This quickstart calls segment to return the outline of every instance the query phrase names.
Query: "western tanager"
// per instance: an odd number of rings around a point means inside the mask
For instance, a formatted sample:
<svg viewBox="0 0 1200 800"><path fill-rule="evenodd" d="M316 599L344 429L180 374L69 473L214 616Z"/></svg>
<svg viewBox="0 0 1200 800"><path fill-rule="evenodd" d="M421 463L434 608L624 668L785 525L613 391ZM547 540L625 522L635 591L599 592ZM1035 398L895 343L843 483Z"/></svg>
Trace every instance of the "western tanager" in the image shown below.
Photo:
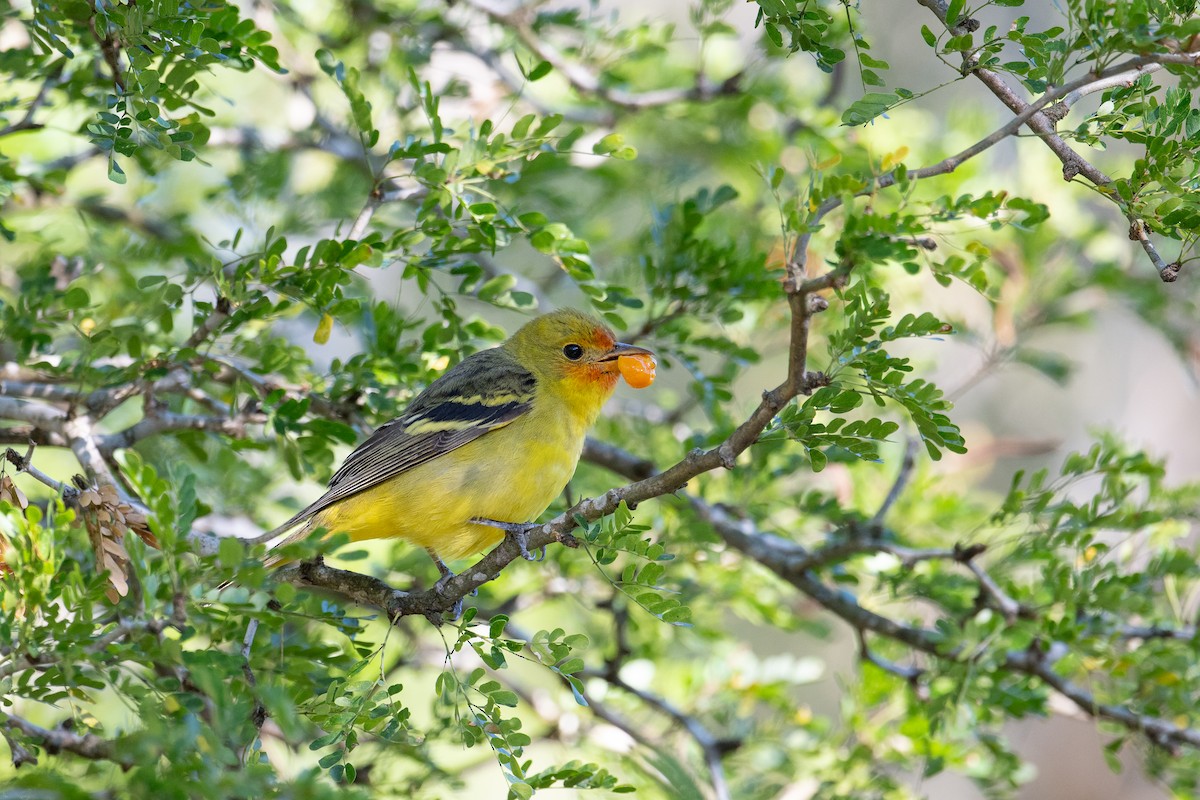
<svg viewBox="0 0 1200 800"><path fill-rule="evenodd" d="M654 361L651 351L618 342L609 326L585 314L565 309L531 320L500 346L472 354L436 380L410 404L401 416L383 425L349 455L334 475L325 494L271 533L275 535L300 526L280 544L301 538L317 527L349 534L353 541L396 536L427 549L446 578L450 574L444 562L484 550L539 516L561 492L577 466L586 434L623 372L632 385L645 386L653 379Z"/></svg>

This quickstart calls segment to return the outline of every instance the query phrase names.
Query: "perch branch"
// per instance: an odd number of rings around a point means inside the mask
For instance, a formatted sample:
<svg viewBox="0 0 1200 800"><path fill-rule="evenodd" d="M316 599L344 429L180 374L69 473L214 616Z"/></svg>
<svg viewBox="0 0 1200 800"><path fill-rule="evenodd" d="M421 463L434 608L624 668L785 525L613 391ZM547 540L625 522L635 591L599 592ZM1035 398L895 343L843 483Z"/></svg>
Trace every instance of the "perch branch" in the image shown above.
<svg viewBox="0 0 1200 800"><path fill-rule="evenodd" d="M759 530L751 520L735 517L722 508L682 492L702 520L711 525L725 543L775 573L830 612L844 620L862 636L868 631L939 659L959 661L970 655L946 646L938 631L894 620L866 609L849 592L829 586L814 575L814 570L861 552L890 552L908 566L921 560L946 559L970 565L983 550L980 546L916 550L871 540L850 540L810 552L799 544ZM1170 750L1183 746L1200 749L1200 730L1137 712L1125 706L1096 701L1095 695L1054 671L1053 667L1061 655L1062 644L1053 644L1047 649L1037 647L1006 653L1000 668L1041 680L1092 717L1113 721ZM1125 626L1120 632L1127 638L1165 638L1190 639L1196 635L1195 629ZM641 463L639 459L610 445L596 451L602 454L601 463L616 470ZM878 665L895 674L906 673L910 667ZM1029 613L1017 604L1017 616ZM981 585L984 595L993 594Z"/></svg>
<svg viewBox="0 0 1200 800"><path fill-rule="evenodd" d="M522 537L508 536L476 564L440 582L438 587L415 593L401 592L374 578L328 567L321 562L287 567L279 573L283 580L334 590L360 602L385 609L391 619L417 613L438 621L444 612L485 583L496 578L502 570L526 551L532 551L554 543L578 546L571 532L580 524L595 521L614 512L623 503L632 505L681 490L689 480L720 467L732 469L738 456L755 443L777 413L793 399L829 382L823 374L806 371L808 337L811 315L824 308L824 301L813 293L833 285L835 279L828 275L788 285L787 298L792 313L788 373L781 385L763 393L761 401L749 417L720 444L708 450L695 450L662 473L648 475L626 486L615 488L596 498L585 499L551 521L532 528Z"/></svg>

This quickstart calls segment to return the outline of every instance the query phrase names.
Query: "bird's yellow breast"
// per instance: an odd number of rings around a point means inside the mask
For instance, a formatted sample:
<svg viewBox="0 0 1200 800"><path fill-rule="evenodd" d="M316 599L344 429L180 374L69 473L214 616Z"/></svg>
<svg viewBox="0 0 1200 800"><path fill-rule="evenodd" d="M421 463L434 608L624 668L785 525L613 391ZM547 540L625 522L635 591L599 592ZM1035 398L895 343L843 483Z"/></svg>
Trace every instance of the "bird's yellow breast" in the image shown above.
<svg viewBox="0 0 1200 800"><path fill-rule="evenodd" d="M499 529L468 522L475 517L507 522L534 522L562 491L576 468L590 419L580 417L551 398L540 398L531 410L509 424L378 485L339 502L317 515L311 524L324 526L332 532L346 531L354 540L398 537L436 552L444 560L453 560L491 547L504 536Z"/></svg>

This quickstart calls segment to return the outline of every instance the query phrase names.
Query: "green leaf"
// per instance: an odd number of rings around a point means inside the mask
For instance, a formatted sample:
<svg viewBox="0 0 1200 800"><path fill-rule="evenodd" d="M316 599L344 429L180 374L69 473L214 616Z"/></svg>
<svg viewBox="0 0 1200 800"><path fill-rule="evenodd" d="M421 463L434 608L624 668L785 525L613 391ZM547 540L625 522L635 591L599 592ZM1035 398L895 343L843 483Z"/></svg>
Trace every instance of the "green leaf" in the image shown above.
<svg viewBox="0 0 1200 800"><path fill-rule="evenodd" d="M218 550L218 557L222 564L229 567L239 565L244 557L244 547L242 543L236 539L230 538L221 538Z"/></svg>
<svg viewBox="0 0 1200 800"><path fill-rule="evenodd" d="M499 297L507 292L516 285L516 277L510 274L500 274L489 280L480 287L477 293L479 299L486 302L495 302Z"/></svg>
<svg viewBox="0 0 1200 800"><path fill-rule="evenodd" d="M108 162L108 177L111 182L124 185L127 181L127 176L115 158L110 158Z"/></svg>
<svg viewBox="0 0 1200 800"><path fill-rule="evenodd" d="M851 104L843 113L841 118L844 125L854 126L864 124L885 113L892 106L898 102L899 98L895 93L868 93L862 98Z"/></svg>
<svg viewBox="0 0 1200 800"><path fill-rule="evenodd" d="M594 144L592 149L595 154L602 155L610 154L622 147L624 143L624 137L618 133L612 133L603 137Z"/></svg>
<svg viewBox="0 0 1200 800"><path fill-rule="evenodd" d="M947 9L945 17L945 23L948 28L952 28L958 24L965 4L965 0L950 0Z"/></svg>
<svg viewBox="0 0 1200 800"><path fill-rule="evenodd" d="M77 286L72 286L65 292L62 302L65 309L76 310L85 308L91 304L91 299L89 293L81 287Z"/></svg>

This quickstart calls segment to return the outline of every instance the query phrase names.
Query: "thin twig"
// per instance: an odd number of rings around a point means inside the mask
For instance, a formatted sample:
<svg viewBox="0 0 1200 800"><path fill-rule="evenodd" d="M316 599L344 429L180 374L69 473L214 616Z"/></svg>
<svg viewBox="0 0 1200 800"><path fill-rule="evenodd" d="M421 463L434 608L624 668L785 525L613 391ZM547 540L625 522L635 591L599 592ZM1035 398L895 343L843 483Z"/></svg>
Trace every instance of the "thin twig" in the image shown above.
<svg viewBox="0 0 1200 800"><path fill-rule="evenodd" d="M255 693L254 705L251 714L251 720L256 730L260 730L267 719L267 711L257 693L257 681L251 666L250 660L253 642L259 625L258 617L251 617L243 641L241 652L243 674L251 691ZM242 754L244 760L250 749L248 746Z"/></svg>
<svg viewBox="0 0 1200 800"><path fill-rule="evenodd" d="M980 66L977 57L966 51L963 55L963 73L974 75L1003 103L1031 130L1035 133L1062 162L1064 179L1071 180L1081 175L1098 187L1104 187L1112 183L1112 179L1072 149L1056 131L1054 114L1047 115L1042 109L1048 98L1069 96L1073 92L1086 92L1089 85L1157 64L1175 64L1200 65L1200 53L1155 53L1142 55L1097 73L1092 73L1048 92L1037 102L1028 105L998 73ZM1167 264L1158 252L1146 231L1144 222L1136 217L1131 210L1121 206L1130 224L1130 238L1139 242L1164 282L1174 281L1179 275L1179 263ZM948 0L915 0L927 8L945 25L949 8ZM964 17L948 30L955 35L966 33L979 24ZM1119 199L1113 194L1107 196L1119 205Z"/></svg>
<svg viewBox="0 0 1200 800"><path fill-rule="evenodd" d="M218 331L223 323L228 319L232 310L229 300L222 296L218 295L215 301L213 309L196 328L182 346L186 349L197 349Z"/></svg>
<svg viewBox="0 0 1200 800"><path fill-rule="evenodd" d="M981 567L972 559L967 559L962 561L975 577L979 585L981 594L981 600L991 600L991 606L998 610L1009 624L1013 624L1018 617L1030 618L1034 616L1033 611L1017 601L1005 592L986 570Z"/></svg>
<svg viewBox="0 0 1200 800"><path fill-rule="evenodd" d="M36 112L45 102L50 90L58 84L61 73L61 66L45 77L36 95L21 119L0 129L0 138L21 131L41 129L43 125L34 122L33 117Z"/></svg>
<svg viewBox="0 0 1200 800"><path fill-rule="evenodd" d="M1163 63L1148 63L1098 79L1068 92L1061 100L1046 111L1051 118L1059 120L1065 117L1067 111L1084 97L1113 88L1131 86L1144 75L1152 74L1166 67Z"/></svg>
<svg viewBox="0 0 1200 800"><path fill-rule="evenodd" d="M38 762L37 758L19 742L14 737L7 727L0 727L0 734L5 740L9 747L14 768L19 768L26 764L36 765Z"/></svg>
<svg viewBox="0 0 1200 800"><path fill-rule="evenodd" d="M262 424L268 420L264 413L243 413L230 418L201 415L187 415L154 408L150 413L137 423L117 433L99 436L96 443L102 453L108 454L120 449L130 447L144 439L164 433L191 430L219 433L234 438L245 438L248 424Z"/></svg>
<svg viewBox="0 0 1200 800"><path fill-rule="evenodd" d="M652 750L659 745L646 732L644 728L626 719L603 703L596 699L590 694L585 692L584 696L592 715L606 722L624 733L637 743Z"/></svg>
<svg viewBox="0 0 1200 800"><path fill-rule="evenodd" d="M613 106L626 110L643 110L686 101L706 101L735 94L739 91L743 75L739 72L718 84L699 74L693 86L634 93L604 85L599 76L583 65L571 61L553 44L533 30L529 23L527 9L518 7L511 11L500 9L490 0L468 0L469 5L482 13L494 22L512 30L526 48L553 67L582 96L595 98Z"/></svg>
<svg viewBox="0 0 1200 800"><path fill-rule="evenodd" d="M567 121L603 127L610 127L616 123L616 115L609 109L554 109L527 91L528 83L527 79L511 70L504 62L502 54L490 47L465 38L448 41L481 61L486 66L515 94L521 95L521 99L535 111L545 117L553 113L559 114Z"/></svg>
<svg viewBox="0 0 1200 800"><path fill-rule="evenodd" d="M1150 626L1122 626L1119 630L1119 635L1125 639L1153 640L1158 639L1169 639L1183 641L1193 641L1200 635L1200 631L1194 626L1171 627L1160 625L1152 625Z"/></svg>
<svg viewBox="0 0 1200 800"><path fill-rule="evenodd" d="M371 191L366 202L351 227L347 235L347 239L356 240L362 239L375 213L383 202L383 195L380 187L374 187Z"/></svg>
<svg viewBox="0 0 1200 800"><path fill-rule="evenodd" d="M351 240L359 240L365 235L374 215L382 205L395 202L405 202L423 198L428 191L422 186L413 186L399 187L388 190L384 190L381 186L377 185L370 193L367 201L347 234L347 238Z"/></svg>
<svg viewBox="0 0 1200 800"><path fill-rule="evenodd" d="M126 638L132 634L146 632L157 634L164 630L169 624L182 628L182 623L177 619L170 622L160 619L134 619L120 621L111 629L102 634L83 649L82 654L85 660L103 654L109 646ZM45 670L59 665L65 659L59 654L34 654L26 653L15 657L0 666L0 679L28 670ZM72 655L72 662L78 665L80 656Z"/></svg>
<svg viewBox="0 0 1200 800"><path fill-rule="evenodd" d="M903 457L896 477L884 500L872 519L872 523L877 527L881 526L888 512L901 495L906 487L915 465L915 459L919 440L915 437L910 436L906 438Z"/></svg>
<svg viewBox="0 0 1200 800"><path fill-rule="evenodd" d="M716 737L709 729L694 716L683 711L662 697L633 686L616 674L609 671L583 670L577 674L581 677L599 678L637 698L644 703L669 717L683 728L700 747L709 771L714 793L718 800L727 800L731 797L722 759L727 754L739 748L742 744L741 739L724 739Z"/></svg>
<svg viewBox="0 0 1200 800"><path fill-rule="evenodd" d="M123 92L126 87L120 57L121 44L107 28L102 33L97 19L100 14L97 4L98 0L88 0L92 12L88 19L88 24L93 37L99 45L103 56L111 72L113 82L117 89Z"/></svg>
<svg viewBox="0 0 1200 800"><path fill-rule="evenodd" d="M855 630L859 643L860 658L887 672L904 680L915 688L919 686L920 678L924 676L926 670L913 666L903 666L882 657L875 653L870 647L864 631L860 629Z"/></svg>
<svg viewBox="0 0 1200 800"><path fill-rule="evenodd" d="M26 474L55 491L56 493L68 498L77 492L74 488L56 480L41 471L32 465L32 456L35 446L31 441L29 449L25 456L21 456L18 452L11 448L7 448L3 457L16 468L18 472Z"/></svg>

